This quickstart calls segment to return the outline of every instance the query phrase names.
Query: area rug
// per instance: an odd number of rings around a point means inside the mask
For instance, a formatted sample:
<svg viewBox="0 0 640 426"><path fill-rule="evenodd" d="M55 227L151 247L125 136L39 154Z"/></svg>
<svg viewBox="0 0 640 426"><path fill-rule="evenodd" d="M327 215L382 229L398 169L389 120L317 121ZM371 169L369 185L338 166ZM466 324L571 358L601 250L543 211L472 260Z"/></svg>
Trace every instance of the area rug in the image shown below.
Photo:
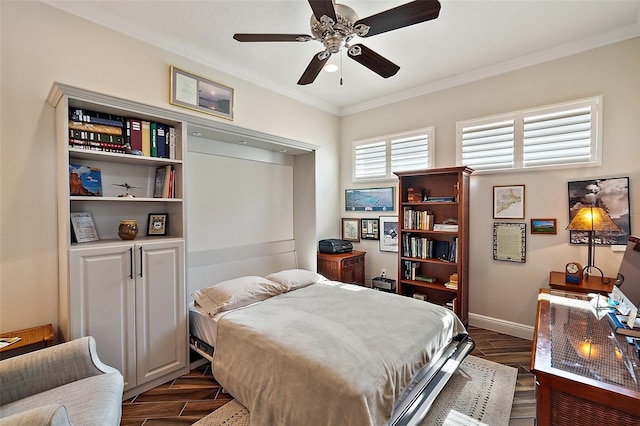
<svg viewBox="0 0 640 426"><path fill-rule="evenodd" d="M509 422L517 375L517 369L469 355L447 384L420 425L425 426L441 425L448 426L468 425L473 426L507 426ZM237 401L233 400L194 424L198 426L249 426L249 412Z"/></svg>

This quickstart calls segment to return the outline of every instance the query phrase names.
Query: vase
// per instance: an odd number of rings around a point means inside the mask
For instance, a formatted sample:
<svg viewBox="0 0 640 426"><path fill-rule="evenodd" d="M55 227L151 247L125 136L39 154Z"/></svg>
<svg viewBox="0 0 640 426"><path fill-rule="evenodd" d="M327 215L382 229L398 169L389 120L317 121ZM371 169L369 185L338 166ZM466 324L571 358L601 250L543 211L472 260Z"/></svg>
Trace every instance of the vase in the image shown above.
<svg viewBox="0 0 640 426"><path fill-rule="evenodd" d="M118 234L121 239L126 240L131 240L135 239L138 233L138 226L136 220L121 220L119 226Z"/></svg>

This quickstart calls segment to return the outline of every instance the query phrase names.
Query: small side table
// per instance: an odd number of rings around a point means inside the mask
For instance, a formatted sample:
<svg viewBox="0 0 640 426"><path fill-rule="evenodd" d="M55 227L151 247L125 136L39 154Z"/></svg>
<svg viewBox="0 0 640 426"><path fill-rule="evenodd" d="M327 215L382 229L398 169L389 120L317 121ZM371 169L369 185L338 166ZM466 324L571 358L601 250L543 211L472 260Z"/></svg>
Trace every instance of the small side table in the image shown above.
<svg viewBox="0 0 640 426"><path fill-rule="evenodd" d="M552 289L572 292L585 293L599 293L603 295L607 295L612 292L615 281L615 278L604 277L604 280L609 282L607 284L603 283L601 277L597 276L591 276L587 278L584 278L580 284L574 284L566 283L565 278L565 272L550 272L549 283L549 287Z"/></svg>
<svg viewBox="0 0 640 426"><path fill-rule="evenodd" d="M22 340L0 349L0 358L4 359L13 356L50 346L53 344L54 340L55 332L52 324L49 324L40 326L14 331L0 334L0 337L20 337Z"/></svg>

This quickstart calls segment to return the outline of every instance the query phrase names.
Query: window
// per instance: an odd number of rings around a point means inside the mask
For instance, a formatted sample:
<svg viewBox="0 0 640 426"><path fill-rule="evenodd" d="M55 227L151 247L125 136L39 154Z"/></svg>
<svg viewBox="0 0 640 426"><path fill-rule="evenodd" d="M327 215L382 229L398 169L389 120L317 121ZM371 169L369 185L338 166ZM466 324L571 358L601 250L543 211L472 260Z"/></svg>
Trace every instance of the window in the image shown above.
<svg viewBox="0 0 640 426"><path fill-rule="evenodd" d="M572 102L543 107L497 116L465 121L457 123L457 163L479 170L495 170L526 169L555 166L582 165L588 164L597 165L601 164L601 148L602 96Z"/></svg>
<svg viewBox="0 0 640 426"><path fill-rule="evenodd" d="M353 181L361 181L393 178L393 172L426 169L432 167L434 136L434 127L408 133L387 136L365 141L353 142Z"/></svg>

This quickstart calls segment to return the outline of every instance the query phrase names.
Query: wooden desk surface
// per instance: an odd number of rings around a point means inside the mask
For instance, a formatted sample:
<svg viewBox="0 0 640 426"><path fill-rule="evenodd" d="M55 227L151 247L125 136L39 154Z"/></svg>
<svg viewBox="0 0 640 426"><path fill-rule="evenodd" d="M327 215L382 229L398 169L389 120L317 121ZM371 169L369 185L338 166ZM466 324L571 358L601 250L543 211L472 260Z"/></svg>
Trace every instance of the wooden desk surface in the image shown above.
<svg viewBox="0 0 640 426"><path fill-rule="evenodd" d="M53 343L55 333L52 324L45 325L4 333L0 334L0 337L20 337L22 340L0 349L0 353L21 348L39 343L43 343L46 346L51 346Z"/></svg>
<svg viewBox="0 0 640 426"><path fill-rule="evenodd" d="M604 281L608 281L608 283L603 283L600 276L593 276L583 279L582 283L578 284L574 284L566 283L565 278L565 273L561 272L551 271L549 279L549 286L553 289L573 292L586 293L599 293L605 295L611 294L616 278L604 277Z"/></svg>

